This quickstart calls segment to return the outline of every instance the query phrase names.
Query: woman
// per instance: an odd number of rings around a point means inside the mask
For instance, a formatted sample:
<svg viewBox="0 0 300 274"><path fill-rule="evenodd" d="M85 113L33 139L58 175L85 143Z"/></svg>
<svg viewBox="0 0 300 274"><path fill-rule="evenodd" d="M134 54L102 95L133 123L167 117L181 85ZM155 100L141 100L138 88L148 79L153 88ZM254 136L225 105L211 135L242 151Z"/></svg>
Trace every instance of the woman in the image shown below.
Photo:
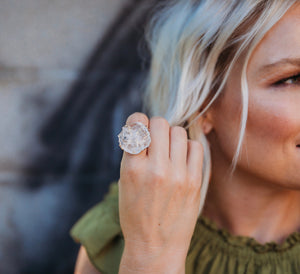
<svg viewBox="0 0 300 274"><path fill-rule="evenodd" d="M209 0L195 1L177 0L165 7L153 20L150 42L152 53L152 65L145 105L150 112L151 120L144 113L135 113L127 119L128 126L140 121L150 129L151 145L136 156L124 152L121 164L120 181L113 185L106 199L86 214L72 230L72 236L83 245L77 263L77 273L89 267L83 273L139 273L297 273L300 267L300 116L299 112L300 94L300 1L215 1Z"/></svg>

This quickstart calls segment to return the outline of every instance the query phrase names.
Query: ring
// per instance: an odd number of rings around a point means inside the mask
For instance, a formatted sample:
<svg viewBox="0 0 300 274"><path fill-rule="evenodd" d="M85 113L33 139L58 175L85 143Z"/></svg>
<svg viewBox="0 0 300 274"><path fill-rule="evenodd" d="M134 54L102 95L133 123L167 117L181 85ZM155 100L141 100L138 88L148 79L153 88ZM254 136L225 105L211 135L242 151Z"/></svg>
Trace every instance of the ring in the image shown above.
<svg viewBox="0 0 300 274"><path fill-rule="evenodd" d="M148 129L144 124L140 122L135 122L132 126L126 125L122 127L122 131L118 134L119 144L120 148L125 151L131 154L138 154L149 146L151 142L150 133Z"/></svg>

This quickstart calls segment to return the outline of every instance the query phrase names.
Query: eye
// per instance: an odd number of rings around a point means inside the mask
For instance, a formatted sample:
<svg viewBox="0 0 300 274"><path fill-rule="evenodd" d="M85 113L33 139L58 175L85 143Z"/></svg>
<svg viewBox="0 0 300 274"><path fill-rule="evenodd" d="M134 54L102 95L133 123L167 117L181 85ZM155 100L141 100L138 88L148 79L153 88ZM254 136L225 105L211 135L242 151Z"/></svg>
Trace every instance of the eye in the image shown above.
<svg viewBox="0 0 300 274"><path fill-rule="evenodd" d="M300 74L298 74L293 76L292 76L281 80L276 82L275 84L274 82L274 86L283 86L296 85L300 85Z"/></svg>

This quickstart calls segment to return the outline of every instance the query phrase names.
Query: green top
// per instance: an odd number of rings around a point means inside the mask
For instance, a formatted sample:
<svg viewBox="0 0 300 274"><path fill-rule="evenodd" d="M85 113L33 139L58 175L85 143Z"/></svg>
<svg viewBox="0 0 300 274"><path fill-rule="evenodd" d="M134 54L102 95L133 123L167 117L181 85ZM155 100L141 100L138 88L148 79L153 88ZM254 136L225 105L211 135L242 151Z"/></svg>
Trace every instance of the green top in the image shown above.
<svg viewBox="0 0 300 274"><path fill-rule="evenodd" d="M264 244L260 244L253 238L242 236L235 236L223 229L218 229L215 223L200 215L197 221L186 260L186 273L213 274L244 273L279 274L300 273L300 232L294 232L281 244L271 242ZM118 184L115 182L111 184L110 189L104 200L88 211L73 227L71 231L71 235L75 241L82 244L86 249L89 257L94 266L103 274L107 273L109 274L118 273L118 269L124 246L124 241L121 230L119 221L118 202Z"/></svg>

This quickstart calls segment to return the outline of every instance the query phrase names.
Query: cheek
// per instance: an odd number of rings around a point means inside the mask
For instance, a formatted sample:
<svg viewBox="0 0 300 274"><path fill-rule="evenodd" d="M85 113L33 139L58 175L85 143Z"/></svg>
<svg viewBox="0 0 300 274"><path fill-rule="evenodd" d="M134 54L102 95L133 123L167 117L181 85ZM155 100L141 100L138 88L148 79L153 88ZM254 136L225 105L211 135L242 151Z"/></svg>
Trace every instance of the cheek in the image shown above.
<svg viewBox="0 0 300 274"><path fill-rule="evenodd" d="M258 100L254 100L249 103L249 109L247 125L247 143L252 141L248 139L253 137L253 141L260 143L261 141L265 145L270 146L275 143L282 142L292 137L293 133L297 127L295 116L291 103L280 100L275 101L265 100L261 98Z"/></svg>
<svg viewBox="0 0 300 274"><path fill-rule="evenodd" d="M211 144L211 147L217 151L225 157L227 161L231 162L237 147L240 130L239 128L241 111L241 105L239 97L231 93L227 97L227 93L224 97L223 100L215 109L213 115L214 125L214 129L212 133L208 136Z"/></svg>
<svg viewBox="0 0 300 274"><path fill-rule="evenodd" d="M278 97L271 101L269 96L263 99L260 95L259 98L252 98L249 102L249 108L244 143L241 150L242 162L248 165L248 160L254 165L264 165L267 159L275 162L283 157L283 152L294 148L294 139L295 135L300 133L300 126L299 120L295 114L299 112L298 107L294 101L286 98ZM240 126L241 106L240 99L232 96L229 104L222 104L218 110L218 114L216 118L217 123L215 128L214 143L228 160L231 161L236 151L240 134Z"/></svg>
<svg viewBox="0 0 300 274"><path fill-rule="evenodd" d="M258 100L252 100L249 104L249 108L245 140L242 151L242 156L241 167L248 170L257 175L260 174L261 177L275 182L279 182L288 178L295 171L296 155L296 137L300 132L300 123L297 104L298 100L291 100L290 97L277 95L270 99L260 97Z"/></svg>

